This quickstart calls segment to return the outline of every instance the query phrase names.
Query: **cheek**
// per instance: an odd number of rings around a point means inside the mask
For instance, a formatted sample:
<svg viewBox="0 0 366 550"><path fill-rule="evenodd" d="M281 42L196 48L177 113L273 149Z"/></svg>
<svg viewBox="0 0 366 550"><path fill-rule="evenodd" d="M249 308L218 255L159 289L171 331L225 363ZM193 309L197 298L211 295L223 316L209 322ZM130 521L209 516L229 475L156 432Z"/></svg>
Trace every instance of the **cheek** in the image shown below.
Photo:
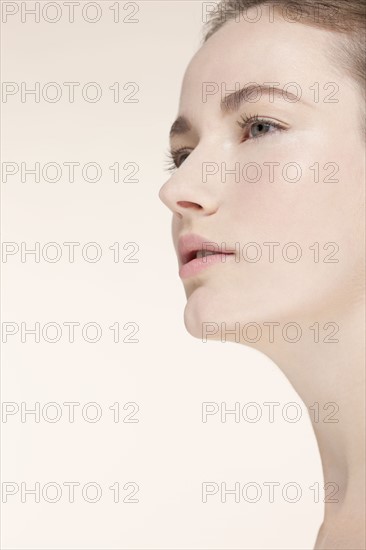
<svg viewBox="0 0 366 550"><path fill-rule="evenodd" d="M307 132L300 138L292 140L283 139L278 142L277 137L259 138L257 144L249 144L246 150L242 148L240 157L230 159L227 163L231 168L239 161L239 182L235 181L235 176L227 175L221 174L225 195L224 200L226 208L225 217L228 224L241 235L255 239L272 237L278 240L297 240L342 239L345 235L345 228L350 227L355 223L353 212L357 209L363 179L362 168L362 151L358 142L350 143L346 146L332 136Z"/></svg>
<svg viewBox="0 0 366 550"><path fill-rule="evenodd" d="M195 335L201 331L203 322L247 322L303 316L319 316L347 300L355 282L362 270L362 234L356 232L363 215L359 206L359 197L363 184L362 154L359 143L352 143L346 148L328 136L312 139L305 140L301 148L297 142L269 153L269 149L252 148L250 158L244 172L252 181L235 182L234 176L221 181L223 194L220 222L225 241L240 244L240 261L212 276L204 286L193 293L187 306L186 317ZM238 160L233 158L227 163L231 169ZM276 243L271 259L269 243ZM257 251L260 260L251 262ZM248 243L255 243L250 249Z"/></svg>

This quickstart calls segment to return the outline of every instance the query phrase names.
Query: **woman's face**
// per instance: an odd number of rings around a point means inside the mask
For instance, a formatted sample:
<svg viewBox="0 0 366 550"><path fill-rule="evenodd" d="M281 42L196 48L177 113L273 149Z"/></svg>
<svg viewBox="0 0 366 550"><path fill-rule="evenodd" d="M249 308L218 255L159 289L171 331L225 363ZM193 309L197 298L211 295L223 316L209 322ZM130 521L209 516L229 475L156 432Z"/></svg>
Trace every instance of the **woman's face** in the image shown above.
<svg viewBox="0 0 366 550"><path fill-rule="evenodd" d="M233 329L236 324L275 322L337 322L337 312L358 300L354 289L362 288L363 244L362 232L363 222L364 150L361 127L361 96L356 84L330 61L332 33L301 24L285 21L276 14L274 23L269 21L269 14L262 5L262 17L256 23L229 21L206 42L191 60L184 77L179 107L179 121L172 126L171 143L178 167L160 190L160 198L173 212L173 238L180 265L187 263L180 271L187 298L185 321L188 332L197 337L221 338L221 328ZM201 241L191 237L192 233L217 246L208 250L235 253L198 259L188 265ZM249 85L239 98L232 96L223 104L224 97ZM237 334L226 334L226 339L237 339Z"/></svg>

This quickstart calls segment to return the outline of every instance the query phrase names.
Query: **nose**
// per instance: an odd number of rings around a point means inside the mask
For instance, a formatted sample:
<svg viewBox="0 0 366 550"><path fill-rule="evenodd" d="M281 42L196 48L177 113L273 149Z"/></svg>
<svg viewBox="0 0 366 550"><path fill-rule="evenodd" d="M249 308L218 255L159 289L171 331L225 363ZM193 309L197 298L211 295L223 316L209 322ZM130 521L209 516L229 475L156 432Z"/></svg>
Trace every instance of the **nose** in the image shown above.
<svg viewBox="0 0 366 550"><path fill-rule="evenodd" d="M218 209L219 205L218 196L215 194L212 183L203 183L197 180L198 176L183 170L180 175L178 171L170 177L168 181L164 183L159 192L159 198L172 212L180 217L188 216L193 214L197 215L206 216L214 214Z"/></svg>

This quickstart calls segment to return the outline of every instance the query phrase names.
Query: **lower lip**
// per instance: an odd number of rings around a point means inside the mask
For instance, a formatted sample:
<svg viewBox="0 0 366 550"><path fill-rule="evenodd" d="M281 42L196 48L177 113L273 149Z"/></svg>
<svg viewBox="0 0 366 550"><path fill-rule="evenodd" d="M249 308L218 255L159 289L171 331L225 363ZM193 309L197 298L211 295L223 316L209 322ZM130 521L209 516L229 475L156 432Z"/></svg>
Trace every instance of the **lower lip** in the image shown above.
<svg viewBox="0 0 366 550"><path fill-rule="evenodd" d="M211 266L218 263L226 263L229 257L235 256L233 254L213 254L205 257L194 259L187 263L181 266L179 273L180 278L185 279L194 276L198 274L202 271Z"/></svg>

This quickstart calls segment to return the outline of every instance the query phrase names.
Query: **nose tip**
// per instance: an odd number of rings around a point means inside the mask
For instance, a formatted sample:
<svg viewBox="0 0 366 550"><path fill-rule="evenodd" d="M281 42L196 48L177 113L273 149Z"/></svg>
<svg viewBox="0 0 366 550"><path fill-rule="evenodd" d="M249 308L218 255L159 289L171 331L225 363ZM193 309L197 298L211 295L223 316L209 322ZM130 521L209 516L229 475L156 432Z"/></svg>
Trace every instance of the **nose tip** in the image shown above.
<svg viewBox="0 0 366 550"><path fill-rule="evenodd" d="M166 187L166 183L162 185L158 193L159 198L164 205L169 209L171 209L167 195Z"/></svg>
<svg viewBox="0 0 366 550"><path fill-rule="evenodd" d="M191 173L187 183L187 177L182 173L172 177L162 185L159 191L159 199L170 209L173 214L177 214L179 217L190 216L191 214L210 215L216 212L219 207L219 201L218 192L213 192L212 187L209 189L198 184L188 183L192 178Z"/></svg>
<svg viewBox="0 0 366 550"><path fill-rule="evenodd" d="M182 217L185 213L188 214L193 211L198 212L203 210L203 206L197 202L185 200L177 200L177 197L170 193L169 188L165 189L165 185L159 190L159 197L164 204L171 210L173 214L177 214Z"/></svg>
<svg viewBox="0 0 366 550"><path fill-rule="evenodd" d="M170 183L166 182L160 189L159 193L159 197L162 202L175 214L182 214L189 209L196 210L200 210L203 206L192 201L179 200L177 193L174 187Z"/></svg>
<svg viewBox="0 0 366 550"><path fill-rule="evenodd" d="M159 192L159 197L162 202L175 214L182 215L186 212L193 211L199 211L203 209L203 206L193 201L179 200L174 196L172 196L169 190L169 186L165 184L161 188Z"/></svg>

